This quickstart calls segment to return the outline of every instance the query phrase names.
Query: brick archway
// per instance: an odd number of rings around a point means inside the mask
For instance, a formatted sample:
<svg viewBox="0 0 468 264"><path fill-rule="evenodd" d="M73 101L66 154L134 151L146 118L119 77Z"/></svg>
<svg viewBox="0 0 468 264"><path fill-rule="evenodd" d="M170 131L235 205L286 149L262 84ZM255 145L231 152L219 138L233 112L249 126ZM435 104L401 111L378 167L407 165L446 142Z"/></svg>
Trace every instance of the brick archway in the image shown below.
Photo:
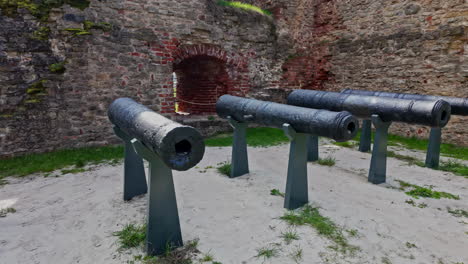
<svg viewBox="0 0 468 264"><path fill-rule="evenodd" d="M234 54L230 54L217 46L208 44L201 44L197 45L190 45L181 47L173 53L173 70L177 77L176 100L178 107L178 111L193 114L209 114L215 112L215 104L218 98L224 94L230 94L242 96L246 94L250 88L247 67L247 63L244 57Z"/></svg>

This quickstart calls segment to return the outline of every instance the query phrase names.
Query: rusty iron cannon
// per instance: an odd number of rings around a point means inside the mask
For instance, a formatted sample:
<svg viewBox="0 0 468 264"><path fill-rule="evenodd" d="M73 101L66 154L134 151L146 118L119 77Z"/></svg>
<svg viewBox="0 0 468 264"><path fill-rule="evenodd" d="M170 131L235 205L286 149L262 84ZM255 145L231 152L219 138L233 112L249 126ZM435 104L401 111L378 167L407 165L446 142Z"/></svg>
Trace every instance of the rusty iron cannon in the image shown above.
<svg viewBox="0 0 468 264"><path fill-rule="evenodd" d="M185 171L196 165L203 157L205 149L203 137L196 129L172 121L129 98L119 98L112 103L108 110L108 116L114 127L114 132L125 142L124 181L124 200L129 200L135 196L149 192L148 202L147 235L146 247L148 255L158 255L164 253L168 246L173 247L178 247L183 245L172 173L172 169L181 171ZM149 162L148 186L146 182L142 157Z"/></svg>
<svg viewBox="0 0 468 264"><path fill-rule="evenodd" d="M463 98L443 96L424 95L418 94L395 93L375 91L358 90L350 89L345 89L340 93L347 94L382 97L397 98L402 99L417 100L432 101L443 100L447 102L451 105L451 115L468 116L468 98ZM426 155L425 166L431 168L435 168L439 167L441 138L442 134L441 128L437 127L432 127L430 132L429 143ZM371 120L364 120L363 123L361 137L359 146L359 150L363 152L367 152L370 150L371 140Z"/></svg>
<svg viewBox="0 0 468 264"><path fill-rule="evenodd" d="M368 181L376 184L386 182L386 160L388 129L392 122L402 122L410 124L417 124L440 128L445 126L448 122L450 118L451 108L450 104L442 100L429 101L370 96L346 94L331 92L308 90L296 90L291 92L287 99L288 103L292 105L317 109L325 109L333 111L348 111L359 118L370 119L376 128L376 134L369 173Z"/></svg>
<svg viewBox="0 0 468 264"><path fill-rule="evenodd" d="M246 128L248 123L254 123L270 127L281 128L290 140L290 150L284 207L290 209L295 209L308 202L307 167L307 146L310 141L310 135L327 137L339 141L345 141L354 137L358 129L358 120L348 112L333 112L325 110L319 110L306 108L227 95L223 95L217 100L216 108L217 114L222 118L228 119L234 130L231 170L230 177L238 177L249 172L246 137Z"/></svg>

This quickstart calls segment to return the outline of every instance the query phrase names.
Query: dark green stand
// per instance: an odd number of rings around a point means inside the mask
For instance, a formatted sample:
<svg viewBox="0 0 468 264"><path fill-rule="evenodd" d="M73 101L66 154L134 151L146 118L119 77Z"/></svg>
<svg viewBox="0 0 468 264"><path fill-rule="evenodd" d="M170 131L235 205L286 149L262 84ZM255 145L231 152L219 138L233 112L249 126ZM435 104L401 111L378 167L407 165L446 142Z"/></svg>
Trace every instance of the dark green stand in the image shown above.
<svg viewBox="0 0 468 264"><path fill-rule="evenodd" d="M360 138L359 151L364 152L369 152L371 149L371 138L372 128L372 124L371 120L369 120L365 119L364 121L363 119L361 134Z"/></svg>
<svg viewBox="0 0 468 264"><path fill-rule="evenodd" d="M378 184L386 182L386 168L387 154L388 132L389 127L391 124L391 122L386 122L382 121L378 115L372 115L372 122L376 130L370 168L369 172L368 181L374 184Z"/></svg>
<svg viewBox="0 0 468 264"><path fill-rule="evenodd" d="M307 140L307 161L318 161L319 157L319 137L315 135L308 135Z"/></svg>
<svg viewBox="0 0 468 264"><path fill-rule="evenodd" d="M229 117L228 116L228 120L233 129L234 129L233 138L232 156L231 167L230 178L238 177L243 175L249 173L249 169L247 149L246 134L247 123L238 122Z"/></svg>
<svg viewBox="0 0 468 264"><path fill-rule="evenodd" d="M291 210L298 208L308 203L308 190L307 167L307 142L308 134L298 133L288 124L283 124L283 130L285 134L290 140L290 148L288 168L285 196L284 207Z"/></svg>
<svg viewBox="0 0 468 264"><path fill-rule="evenodd" d="M438 168L439 166L440 157L441 135L441 128L431 128L430 136L429 139L429 143L426 155L425 166L429 168Z"/></svg>
<svg viewBox="0 0 468 264"><path fill-rule="evenodd" d="M143 160L135 151L131 143L132 138L120 129L114 125L114 131L116 135L124 141L124 147L125 151L124 156L124 174L123 195L123 199L126 201L131 200L133 197L147 193L147 186L145 174L144 169Z"/></svg>
<svg viewBox="0 0 468 264"><path fill-rule="evenodd" d="M137 153L149 162L149 174L148 181L149 189L148 208L147 231L147 236L146 247L148 255L158 255L163 254L168 248L174 248L183 246L183 244L177 206L176 197L173 180L172 171L160 158L157 154L147 148L137 140L135 139L131 141Z"/></svg>

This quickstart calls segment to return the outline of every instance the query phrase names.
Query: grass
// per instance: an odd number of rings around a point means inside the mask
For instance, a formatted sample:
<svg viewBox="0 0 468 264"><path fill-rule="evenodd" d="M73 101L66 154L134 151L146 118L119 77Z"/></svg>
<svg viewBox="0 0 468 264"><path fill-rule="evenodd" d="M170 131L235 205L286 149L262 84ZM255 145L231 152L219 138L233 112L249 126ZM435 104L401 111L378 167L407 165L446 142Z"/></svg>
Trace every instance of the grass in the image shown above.
<svg viewBox="0 0 468 264"><path fill-rule="evenodd" d="M447 208L448 213L449 213L456 217L464 217L468 218L468 211L462 209L458 209L452 210L451 208Z"/></svg>
<svg viewBox="0 0 468 264"><path fill-rule="evenodd" d="M120 249L127 249L142 246L146 238L146 225L142 225L128 224L120 231L114 232L113 235L118 237L120 246Z"/></svg>
<svg viewBox="0 0 468 264"><path fill-rule="evenodd" d="M274 128L262 127L256 128L247 128L247 145L254 147L263 147L274 146L282 144L288 142L289 140L284 134L283 130ZM209 138L208 137L205 141L206 146L215 147L223 147L232 146L233 139L231 134L220 134Z"/></svg>
<svg viewBox="0 0 468 264"><path fill-rule="evenodd" d="M237 8L250 11L256 12L265 15L270 16L273 14L272 13L266 10L264 10L259 7L249 4L237 1L228 1L220 0L216 3L219 5L224 6L228 6Z"/></svg>
<svg viewBox="0 0 468 264"><path fill-rule="evenodd" d="M218 164L217 171L222 174L228 176L230 176L231 172L231 163L227 161Z"/></svg>
<svg viewBox="0 0 468 264"><path fill-rule="evenodd" d="M303 252L302 248L298 247L296 247L296 249L292 251L289 255L290 258L296 263L300 263L303 259Z"/></svg>
<svg viewBox="0 0 468 264"><path fill-rule="evenodd" d="M359 145L359 143L355 141L347 141L343 142L336 142L332 143L338 146L349 148L353 148Z"/></svg>
<svg viewBox="0 0 468 264"><path fill-rule="evenodd" d="M285 193L282 192L277 189L272 189L270 192L271 195L276 196L285 197Z"/></svg>
<svg viewBox="0 0 468 264"><path fill-rule="evenodd" d="M458 195L454 195L446 192L441 192L432 190L432 186L428 188L424 187L423 187L399 180L396 181L400 183L400 190L404 190L406 194L416 199L420 197L438 199L445 198L449 199L460 200L460 198ZM407 188L411 188L411 190L407 191L406 190Z"/></svg>
<svg viewBox="0 0 468 264"><path fill-rule="evenodd" d="M16 209L9 207L10 208L1 209L0 212L0 217L6 217L8 213L16 213Z"/></svg>
<svg viewBox="0 0 468 264"><path fill-rule="evenodd" d="M123 146L106 146L104 147L92 147L76 149L63 150L46 153L36 154L32 154L6 159L0 159L0 179L10 176L23 176L35 173L44 172L49 172L71 166L82 167L87 164L90 163L96 164L105 161L123 158Z"/></svg>
<svg viewBox="0 0 468 264"><path fill-rule="evenodd" d="M276 244L273 244L266 247L264 247L257 249L257 255L254 257L259 258L263 258L264 260L265 261L274 257L278 257L279 255L279 250Z"/></svg>
<svg viewBox="0 0 468 264"><path fill-rule="evenodd" d="M321 158L319 158L317 162L319 165L328 166L333 166L337 163L336 162L335 158L329 156L323 159Z"/></svg>
<svg viewBox="0 0 468 264"><path fill-rule="evenodd" d="M406 242L406 247L409 248L417 248L417 247L414 243Z"/></svg>
<svg viewBox="0 0 468 264"><path fill-rule="evenodd" d="M293 240L299 240L300 238L296 231L290 230L289 231L283 232L281 234L281 238L283 238L283 239L287 245L291 244Z"/></svg>
<svg viewBox="0 0 468 264"><path fill-rule="evenodd" d="M313 207L309 205L305 205L302 209L294 211L289 211L284 215L279 218L286 222L290 225L298 226L307 225L312 227L321 235L327 238L332 241L336 245L331 247L333 249L343 253L352 253L359 249L358 248L349 244L346 238L343 233L343 229L335 224L332 220L326 217L321 215L318 208Z"/></svg>
<svg viewBox="0 0 468 264"><path fill-rule="evenodd" d="M422 208L426 208L427 206L427 204L423 203L417 204L414 200L410 199L408 200L406 200L405 203L412 205L414 207Z"/></svg>

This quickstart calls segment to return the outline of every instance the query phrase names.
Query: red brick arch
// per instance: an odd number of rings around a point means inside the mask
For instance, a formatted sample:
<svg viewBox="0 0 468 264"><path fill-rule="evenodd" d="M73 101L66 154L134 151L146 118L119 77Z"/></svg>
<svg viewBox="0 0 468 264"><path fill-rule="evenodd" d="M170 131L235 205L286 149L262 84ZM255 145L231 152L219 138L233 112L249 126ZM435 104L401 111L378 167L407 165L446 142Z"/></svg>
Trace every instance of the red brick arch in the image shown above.
<svg viewBox="0 0 468 264"><path fill-rule="evenodd" d="M173 52L173 70L177 76L177 91L176 100L179 106L179 111L194 114L211 114L215 112L215 104L220 95L229 94L243 96L247 93L250 87L249 83L247 61L244 57L237 54L230 53L215 45L207 44L197 44L181 46Z"/></svg>

